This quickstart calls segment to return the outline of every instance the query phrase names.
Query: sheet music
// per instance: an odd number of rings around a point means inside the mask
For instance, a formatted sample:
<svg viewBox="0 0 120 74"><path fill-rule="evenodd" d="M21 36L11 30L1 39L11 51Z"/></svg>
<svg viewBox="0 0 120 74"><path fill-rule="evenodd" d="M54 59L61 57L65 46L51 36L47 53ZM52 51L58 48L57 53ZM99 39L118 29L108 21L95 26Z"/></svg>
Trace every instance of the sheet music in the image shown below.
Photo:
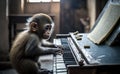
<svg viewBox="0 0 120 74"><path fill-rule="evenodd" d="M94 42L94 43L99 44L104 41L111 32L113 29L115 25L115 24L120 17L120 4L110 3L108 7L107 6L106 10L101 18L96 26L91 32L91 33L88 34L88 38Z"/></svg>

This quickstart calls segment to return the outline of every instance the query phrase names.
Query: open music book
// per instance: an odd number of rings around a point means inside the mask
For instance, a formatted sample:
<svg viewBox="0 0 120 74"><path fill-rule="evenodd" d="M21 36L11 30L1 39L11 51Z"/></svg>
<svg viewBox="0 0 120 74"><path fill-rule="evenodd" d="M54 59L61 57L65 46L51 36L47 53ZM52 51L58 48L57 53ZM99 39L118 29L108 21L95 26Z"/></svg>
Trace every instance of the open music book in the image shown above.
<svg viewBox="0 0 120 74"><path fill-rule="evenodd" d="M100 17L98 22L97 20L97 23L93 30L88 34L88 38L94 42L95 44L99 44L103 42L110 34L114 28L116 24L116 23L120 18L120 3L114 3L110 2L106 8L103 9L105 10L104 13L102 13L101 19Z"/></svg>

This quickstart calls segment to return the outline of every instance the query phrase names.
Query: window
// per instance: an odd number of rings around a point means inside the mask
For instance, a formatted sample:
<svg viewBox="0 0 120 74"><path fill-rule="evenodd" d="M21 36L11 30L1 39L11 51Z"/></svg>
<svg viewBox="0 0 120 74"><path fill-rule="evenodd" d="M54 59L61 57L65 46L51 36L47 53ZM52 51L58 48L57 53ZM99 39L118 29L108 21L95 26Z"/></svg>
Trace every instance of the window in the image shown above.
<svg viewBox="0 0 120 74"><path fill-rule="evenodd" d="M27 1L32 3L35 2L35 3L38 2L60 2L60 0L29 0Z"/></svg>
<svg viewBox="0 0 120 74"><path fill-rule="evenodd" d="M51 2L51 0L28 0L28 2Z"/></svg>
<svg viewBox="0 0 120 74"><path fill-rule="evenodd" d="M54 2L60 2L60 0L51 0Z"/></svg>

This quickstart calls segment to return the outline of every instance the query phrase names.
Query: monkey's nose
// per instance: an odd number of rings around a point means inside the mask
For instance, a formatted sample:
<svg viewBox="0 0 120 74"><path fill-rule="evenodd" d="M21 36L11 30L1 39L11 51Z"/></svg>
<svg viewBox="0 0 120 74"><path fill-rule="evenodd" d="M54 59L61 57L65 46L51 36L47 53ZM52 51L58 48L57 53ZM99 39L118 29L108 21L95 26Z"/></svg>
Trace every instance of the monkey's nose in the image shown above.
<svg viewBox="0 0 120 74"><path fill-rule="evenodd" d="M47 34L50 34L50 31L48 29Z"/></svg>

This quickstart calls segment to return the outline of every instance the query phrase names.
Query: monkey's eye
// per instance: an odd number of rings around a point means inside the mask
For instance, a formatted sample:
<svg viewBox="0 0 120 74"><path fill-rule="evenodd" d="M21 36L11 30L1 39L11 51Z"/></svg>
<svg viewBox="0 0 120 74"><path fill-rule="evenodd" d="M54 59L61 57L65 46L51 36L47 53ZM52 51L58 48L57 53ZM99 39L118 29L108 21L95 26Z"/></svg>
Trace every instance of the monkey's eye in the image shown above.
<svg viewBox="0 0 120 74"><path fill-rule="evenodd" d="M44 28L47 30L50 29L48 26Z"/></svg>
<svg viewBox="0 0 120 74"><path fill-rule="evenodd" d="M45 28L43 29L47 30L51 30L51 25L50 24L46 24Z"/></svg>

